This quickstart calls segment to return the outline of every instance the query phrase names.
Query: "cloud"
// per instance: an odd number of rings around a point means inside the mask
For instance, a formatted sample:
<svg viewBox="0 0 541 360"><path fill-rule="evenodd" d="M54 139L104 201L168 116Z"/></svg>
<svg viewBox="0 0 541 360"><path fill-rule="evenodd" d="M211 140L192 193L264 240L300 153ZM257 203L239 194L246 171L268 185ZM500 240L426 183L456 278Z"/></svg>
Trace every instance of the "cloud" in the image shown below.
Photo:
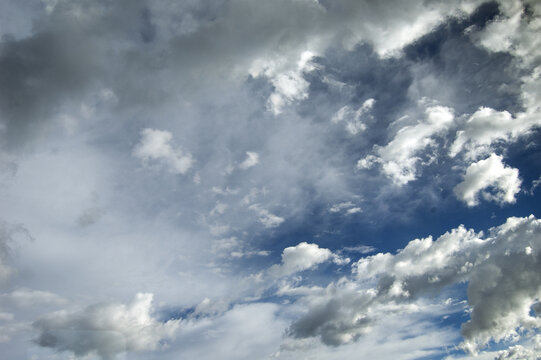
<svg viewBox="0 0 541 360"><path fill-rule="evenodd" d="M346 201L348 202L343 202L336 204L329 208L329 212L334 213L344 212L346 215L350 215L362 212L362 210L359 206L355 206L355 204L350 201Z"/></svg>
<svg viewBox="0 0 541 360"><path fill-rule="evenodd" d="M509 360L532 359L537 359L541 358L541 335L534 335L528 342L529 344L511 346L507 349L499 351L497 356L493 360Z"/></svg>
<svg viewBox="0 0 541 360"><path fill-rule="evenodd" d="M417 124L413 125L404 126L400 128L392 140L385 146L374 145L375 155L370 155L358 161L357 168L362 169L369 168L378 163L381 164L383 173L387 176L397 185L404 185L411 181L415 180L417 175L417 165L421 161L420 152L428 147L436 145L434 137L439 135L443 135L453 123L454 117L452 109L440 106L429 107L425 110L426 118L417 122Z"/></svg>
<svg viewBox="0 0 541 360"><path fill-rule="evenodd" d="M525 66L530 66L541 54L540 48L541 42L534 34L539 30L539 22L541 11L540 5L532 1L519 2L517 1L501 1L499 4L501 15L491 22L482 30L473 34L472 37L479 45L493 52L509 52L518 57Z"/></svg>
<svg viewBox="0 0 541 360"><path fill-rule="evenodd" d="M51 292L47 291L36 290L21 288L8 293L0 294L0 301L6 301L18 307L22 307L26 308L33 307L37 305L43 306L44 305L61 305L66 304L67 300L60 296Z"/></svg>
<svg viewBox="0 0 541 360"><path fill-rule="evenodd" d="M239 166L240 169L245 170L258 164L259 162L259 157L258 153L254 152L246 152L246 158Z"/></svg>
<svg viewBox="0 0 541 360"><path fill-rule="evenodd" d="M11 263L12 248L15 244L17 242L22 239L31 240L32 237L26 228L20 224L12 224L0 219L0 285L14 274L15 270Z"/></svg>
<svg viewBox="0 0 541 360"><path fill-rule="evenodd" d="M518 170L507 166L502 162L502 157L494 154L489 157L472 164L467 168L462 182L457 185L454 189L457 198L464 202L471 207L478 205L479 201L479 193L486 201L494 201L500 204L511 203L515 203L515 196L520 190L521 181L519 178Z"/></svg>
<svg viewBox="0 0 541 360"><path fill-rule="evenodd" d="M290 70L280 69L276 69L274 63L262 65L265 67L264 74L267 76L274 87L274 91L270 96L267 102L267 108L275 115L279 115L287 104L304 99L308 98L308 90L309 84L304 78L304 72L312 71L314 67L309 63L314 54L309 51L305 51L301 55L296 67ZM252 75L256 76L260 76L261 70L252 69Z"/></svg>
<svg viewBox="0 0 541 360"><path fill-rule="evenodd" d="M287 324L281 313L281 307L277 304L260 302L235 305L225 312L219 311L217 316L186 320L178 332L177 339L162 356L166 359L191 359L212 360L218 358L226 360L250 360L256 358L267 358L278 348L283 336L283 331ZM217 309L202 309L211 313L215 313Z"/></svg>
<svg viewBox="0 0 541 360"><path fill-rule="evenodd" d="M305 270L311 269L324 262L331 261L339 265L343 265L349 263L349 258L344 258L332 253L329 249L321 248L316 244L311 244L304 242L302 242L295 246L284 248L282 255L282 263L279 265L275 265L269 269L270 273L280 276L287 276Z"/></svg>
<svg viewBox="0 0 541 360"><path fill-rule="evenodd" d="M363 258L352 265L356 280L343 279L335 284L330 284L324 293L307 298L308 312L292 324L289 335L298 338L320 336L322 341L333 346L354 341L371 327L371 323L384 314L380 310L386 308L390 311L416 311L418 301L429 294L441 291L444 287L462 282L468 282L468 305L472 308L470 320L462 325L463 342L461 347L473 353L479 351L491 340L498 342L513 338L518 339L520 329L535 329L541 327L541 320L530 311L541 298L541 280L538 275L541 265L541 221L532 216L523 218L510 218L502 225L491 229L488 237L461 226L446 233L433 242L431 237L413 240L396 254L382 253Z"/></svg>
<svg viewBox="0 0 541 360"><path fill-rule="evenodd" d="M491 145L496 142L510 142L528 133L532 127L540 125L539 120L532 117L526 117L524 113L520 113L515 119L508 111L497 111L493 109L485 107L481 107L473 114L468 119L461 130L457 131L456 138L451 146L449 154L452 158L465 149L467 158L476 159L491 151Z"/></svg>
<svg viewBox="0 0 541 360"><path fill-rule="evenodd" d="M374 98L370 98L363 103L357 110L353 110L349 105L347 105L339 109L334 115L331 120L334 124L335 123L345 122L345 127L348 132L352 135L356 135L366 129L366 124L362 121L364 117L368 117L369 119L373 119L373 115L367 115L372 108L375 102Z"/></svg>
<svg viewBox="0 0 541 360"><path fill-rule="evenodd" d="M168 131L158 130L147 128L141 131L141 141L134 147L132 154L146 165L155 162L164 167L170 172L174 174L185 174L193 165L194 161L191 154L178 148L174 148L172 144L172 134Z"/></svg>
<svg viewBox="0 0 541 360"><path fill-rule="evenodd" d="M157 349L163 340L172 338L180 325L180 320L170 320L161 323L152 316L152 294L139 293L131 304L109 303L96 304L75 312L61 311L50 314L38 320L34 324L35 329L39 331L39 337L35 340L38 345L55 349L59 351L68 351L79 357L94 353L98 354L102 359L114 359L117 354L128 351L144 351Z"/></svg>
<svg viewBox="0 0 541 360"><path fill-rule="evenodd" d="M281 217L271 213L267 210L262 208L257 204L254 204L249 206L249 210L250 209L256 212L259 216L259 222L266 228L274 228L280 226L280 224L284 222L286 220L285 219Z"/></svg>

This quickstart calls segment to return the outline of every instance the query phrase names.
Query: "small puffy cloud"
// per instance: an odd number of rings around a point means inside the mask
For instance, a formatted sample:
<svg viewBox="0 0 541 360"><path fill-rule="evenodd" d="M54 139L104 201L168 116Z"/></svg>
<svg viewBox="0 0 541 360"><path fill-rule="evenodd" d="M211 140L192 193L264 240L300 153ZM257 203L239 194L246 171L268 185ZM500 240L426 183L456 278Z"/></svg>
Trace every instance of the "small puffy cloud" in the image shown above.
<svg viewBox="0 0 541 360"><path fill-rule="evenodd" d="M282 255L282 264L271 267L270 272L279 276L286 276L298 272L311 269L324 262L331 261L339 265L343 265L349 263L349 258L342 258L326 248L321 248L316 244L311 244L304 242L302 242L297 245L290 247L284 249Z"/></svg>
<svg viewBox="0 0 541 360"><path fill-rule="evenodd" d="M240 169L245 170L254 166L258 164L259 162L259 157L258 153L254 152L246 152L246 158L239 166Z"/></svg>
<svg viewBox="0 0 541 360"><path fill-rule="evenodd" d="M502 157L494 154L488 158L477 162L470 165L467 169L462 182L457 185L454 189L457 198L464 202L470 207L478 205L479 201L479 193L485 200L494 201L500 204L515 202L515 196L520 190L521 181L519 178L519 173L517 169L506 166L502 161Z"/></svg>
<svg viewBox="0 0 541 360"><path fill-rule="evenodd" d="M117 354L124 352L154 350L158 348L164 339L172 338L179 327L181 320L170 320L166 322L161 322L152 317L152 294L139 293L131 304L109 303L96 304L75 312L61 311L50 314L36 321L33 326L39 331L39 337L35 340L38 345L55 349L59 351L68 351L79 357L95 353L103 359L114 359Z"/></svg>
<svg viewBox="0 0 541 360"><path fill-rule="evenodd" d="M255 204L249 207L249 209L256 211L259 216L259 222L266 228L273 228L278 227L281 223L285 221L285 219L279 216L275 215L271 213L267 210L262 208L259 205Z"/></svg>
<svg viewBox="0 0 541 360"><path fill-rule="evenodd" d="M168 131L147 128L141 131L141 141L134 147L132 154L145 164L156 163L165 168L170 172L174 174L185 174L193 165L194 161L191 154L183 151L179 148L175 148L172 144L172 134Z"/></svg>
<svg viewBox="0 0 541 360"><path fill-rule="evenodd" d="M352 202L348 201L349 202L344 202L333 205L329 210L332 213L336 213L348 208L353 207L354 205Z"/></svg>
<svg viewBox="0 0 541 360"><path fill-rule="evenodd" d="M214 207L210 212L210 216L220 215L224 214L228 207L228 205L219 201L217 201L215 206Z"/></svg>
<svg viewBox="0 0 541 360"><path fill-rule="evenodd" d="M338 123L345 122L345 128L351 135L355 135L362 131L366 129L365 123L361 120L366 117L371 118L373 117L369 114L375 102L375 100L371 98L362 103L364 104L356 110L347 105L339 109L332 118L331 121L334 123Z"/></svg>
<svg viewBox="0 0 541 360"><path fill-rule="evenodd" d="M270 252L265 250L253 250L245 249L243 243L239 241L236 237L231 237L213 241L211 248L212 253L217 255L221 257L230 257L237 258L259 256L266 256L270 255Z"/></svg>
<svg viewBox="0 0 541 360"><path fill-rule="evenodd" d="M362 212L362 209L359 207L355 207L348 209L346 212L347 216L348 215L354 214Z"/></svg>
<svg viewBox="0 0 541 360"><path fill-rule="evenodd" d="M388 144L382 147L376 145L374 148L375 154L371 154L364 158L359 160L357 167L360 169L369 168L378 163L382 166L383 173L393 181L397 185L404 185L409 182L415 180L417 175L417 166L420 160L419 153L428 147L435 145L434 137L445 133L454 122L454 116L451 108L440 106L427 107L425 112L426 116L425 119L421 120L416 124L402 127Z"/></svg>
<svg viewBox="0 0 541 360"><path fill-rule="evenodd" d="M303 74L314 69L311 60L315 54L309 51L305 51L300 54L299 59L296 64L291 62L275 61L264 59L259 59L253 63L250 72L252 76L258 76L262 75L266 76L274 87L274 91L270 96L267 102L267 108L275 115L282 113L284 107L292 102L308 98L308 93L309 83L304 79Z"/></svg>

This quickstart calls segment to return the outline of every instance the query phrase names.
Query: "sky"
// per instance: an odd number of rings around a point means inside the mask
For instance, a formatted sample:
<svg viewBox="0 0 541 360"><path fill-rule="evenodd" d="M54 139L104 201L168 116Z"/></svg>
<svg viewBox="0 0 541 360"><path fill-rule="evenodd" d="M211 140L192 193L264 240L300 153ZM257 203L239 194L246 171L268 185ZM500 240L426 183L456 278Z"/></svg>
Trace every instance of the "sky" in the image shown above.
<svg viewBox="0 0 541 360"><path fill-rule="evenodd" d="M534 0L270 0L3 0L0 5L0 352L5 360L272 359L541 359L541 149L541 3Z"/></svg>

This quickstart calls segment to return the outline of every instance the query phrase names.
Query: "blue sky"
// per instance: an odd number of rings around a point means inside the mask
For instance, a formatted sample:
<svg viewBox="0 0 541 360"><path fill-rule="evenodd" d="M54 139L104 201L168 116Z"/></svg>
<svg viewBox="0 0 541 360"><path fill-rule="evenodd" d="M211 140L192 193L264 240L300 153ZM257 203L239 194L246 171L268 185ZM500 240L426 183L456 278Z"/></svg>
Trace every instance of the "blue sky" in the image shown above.
<svg viewBox="0 0 541 360"><path fill-rule="evenodd" d="M541 43L541 6L535 1L444 1L210 0L200 1L10 0L0 3L0 348L6 359L357 359L535 359L541 357L541 222L539 217L541 184Z"/></svg>

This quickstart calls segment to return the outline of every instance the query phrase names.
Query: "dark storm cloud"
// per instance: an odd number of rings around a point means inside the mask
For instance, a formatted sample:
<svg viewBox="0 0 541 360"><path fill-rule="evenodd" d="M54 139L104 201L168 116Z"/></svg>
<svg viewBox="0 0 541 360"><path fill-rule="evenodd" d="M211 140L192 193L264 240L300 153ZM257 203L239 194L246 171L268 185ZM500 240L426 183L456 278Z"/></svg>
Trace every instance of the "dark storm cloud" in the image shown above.
<svg viewBox="0 0 541 360"><path fill-rule="evenodd" d="M87 42L81 43L81 38L67 30L66 32L42 32L25 39L18 41L5 37L0 47L0 108L1 120L5 128L2 134L3 142L11 149L23 147L27 137L37 135L43 128L44 124L48 119L61 104L64 98L75 96L83 90L94 77L96 66L93 57L94 50L92 44Z"/></svg>

